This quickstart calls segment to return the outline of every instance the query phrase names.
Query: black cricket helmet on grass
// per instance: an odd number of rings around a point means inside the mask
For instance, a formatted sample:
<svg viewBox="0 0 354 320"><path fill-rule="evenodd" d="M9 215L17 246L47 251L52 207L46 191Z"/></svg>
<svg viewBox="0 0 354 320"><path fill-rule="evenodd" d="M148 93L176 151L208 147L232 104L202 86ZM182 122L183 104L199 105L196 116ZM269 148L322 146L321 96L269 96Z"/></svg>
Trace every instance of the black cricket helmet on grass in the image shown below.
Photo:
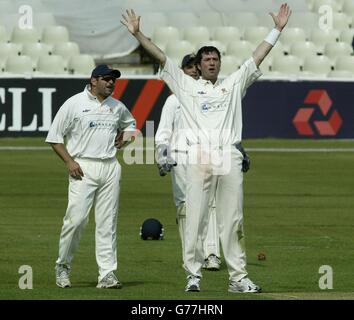
<svg viewBox="0 0 354 320"><path fill-rule="evenodd" d="M141 239L146 240L162 240L164 236L164 231L163 226L160 221L154 218L149 218L144 221L140 229L140 235Z"/></svg>

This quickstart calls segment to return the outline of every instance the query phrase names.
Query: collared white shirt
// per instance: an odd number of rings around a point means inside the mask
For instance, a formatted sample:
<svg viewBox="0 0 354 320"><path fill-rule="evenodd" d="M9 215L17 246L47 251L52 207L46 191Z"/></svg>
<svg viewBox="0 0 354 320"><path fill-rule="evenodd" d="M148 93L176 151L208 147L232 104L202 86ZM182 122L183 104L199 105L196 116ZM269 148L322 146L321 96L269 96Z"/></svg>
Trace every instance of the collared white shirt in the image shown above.
<svg viewBox="0 0 354 320"><path fill-rule="evenodd" d="M73 158L77 157L95 159L107 159L115 157L117 150L114 145L117 131L122 131L127 128L135 128L135 120L124 104L110 96L101 102L89 92L89 85L85 87L84 91L77 94L68 99L59 109L54 119L47 136L46 142L51 143L64 143L64 138L66 141L66 147L69 153Z"/></svg>
<svg viewBox="0 0 354 320"><path fill-rule="evenodd" d="M242 138L242 99L245 95L247 88L262 74L256 65L252 57L248 60L236 71L227 77L222 81L218 81L214 84L210 81L202 79L196 80L187 75L175 64L167 57L165 66L160 72L161 79L164 80L180 102L183 116L183 125L186 131L187 141L189 145L197 144L221 146L226 146L241 142Z"/></svg>
<svg viewBox="0 0 354 320"><path fill-rule="evenodd" d="M180 103L174 93L167 98L163 107L158 128L155 137L155 142L156 146L164 144L169 145L171 151L186 151L187 149L186 138L183 131L181 108Z"/></svg>

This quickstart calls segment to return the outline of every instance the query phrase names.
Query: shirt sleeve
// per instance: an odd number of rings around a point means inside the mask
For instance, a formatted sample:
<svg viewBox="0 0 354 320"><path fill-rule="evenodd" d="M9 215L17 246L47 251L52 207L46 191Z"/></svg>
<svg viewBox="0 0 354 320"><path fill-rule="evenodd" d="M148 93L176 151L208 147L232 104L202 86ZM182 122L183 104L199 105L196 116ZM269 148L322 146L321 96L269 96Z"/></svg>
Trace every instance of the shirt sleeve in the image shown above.
<svg viewBox="0 0 354 320"><path fill-rule="evenodd" d="M191 89L195 87L195 81L192 77L185 74L170 58L166 57L166 62L164 68L159 70L159 74L160 78L166 82L170 89L176 96L179 101L183 102L183 95L187 93L191 93Z"/></svg>
<svg viewBox="0 0 354 320"><path fill-rule="evenodd" d="M226 81L226 83L230 82L230 85L235 84L239 84L241 89L242 97L244 97L246 93L247 88L257 80L262 74L260 70L256 65L254 60L253 57L244 62L241 66L240 69L233 73L228 77L224 80L224 84Z"/></svg>
<svg viewBox="0 0 354 320"><path fill-rule="evenodd" d="M174 130L173 126L176 109L178 105L178 101L174 95L170 95L166 100L164 106L163 106L159 124L155 137L155 142L156 146L158 146L164 144L170 144L172 135Z"/></svg>
<svg viewBox="0 0 354 320"><path fill-rule="evenodd" d="M74 120L72 109L72 103L70 99L61 106L55 116L51 126L49 130L45 141L48 143L60 143L64 144L64 139L68 132L70 127Z"/></svg>
<svg viewBox="0 0 354 320"><path fill-rule="evenodd" d="M121 131L135 131L136 129L136 121L126 106L122 103L121 104L124 110L122 110L119 122L119 126L118 130Z"/></svg>

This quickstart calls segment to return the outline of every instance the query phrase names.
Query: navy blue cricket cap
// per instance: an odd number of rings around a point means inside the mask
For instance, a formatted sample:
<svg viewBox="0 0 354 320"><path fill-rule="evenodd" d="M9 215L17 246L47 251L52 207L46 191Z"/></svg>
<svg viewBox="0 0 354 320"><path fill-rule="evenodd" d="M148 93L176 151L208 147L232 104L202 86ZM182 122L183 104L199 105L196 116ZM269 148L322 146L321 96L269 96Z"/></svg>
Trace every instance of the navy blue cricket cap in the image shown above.
<svg viewBox="0 0 354 320"><path fill-rule="evenodd" d="M93 70L91 76L92 77L96 78L100 76L105 76L109 75L115 77L115 78L119 78L121 76L121 72L119 70L110 68L109 66L105 64L103 64L96 66Z"/></svg>
<svg viewBox="0 0 354 320"><path fill-rule="evenodd" d="M181 63L181 68L183 68L187 66L195 63L196 56L193 54L188 54L184 56Z"/></svg>

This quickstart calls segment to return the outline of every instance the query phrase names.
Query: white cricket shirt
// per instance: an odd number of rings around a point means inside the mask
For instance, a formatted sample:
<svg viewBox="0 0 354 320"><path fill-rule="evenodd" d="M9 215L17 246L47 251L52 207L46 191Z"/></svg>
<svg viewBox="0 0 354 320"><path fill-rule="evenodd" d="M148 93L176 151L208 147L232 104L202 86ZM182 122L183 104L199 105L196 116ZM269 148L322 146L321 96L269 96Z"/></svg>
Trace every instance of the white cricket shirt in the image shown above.
<svg viewBox="0 0 354 320"><path fill-rule="evenodd" d="M165 66L160 72L161 79L164 80L180 102L183 116L183 125L186 131L187 141L189 145L197 144L217 146L226 146L241 142L242 136L242 99L245 95L247 88L262 74L251 57L238 70L227 77L222 81L218 81L214 84L210 81L202 79L196 80L186 74L175 64L167 57Z"/></svg>
<svg viewBox="0 0 354 320"><path fill-rule="evenodd" d="M184 133L182 122L181 106L176 96L173 94L167 98L163 107L158 128L155 137L155 142L156 146L164 144L169 145L171 151L186 151L187 149L186 138L183 133Z"/></svg>
<svg viewBox="0 0 354 320"><path fill-rule="evenodd" d="M59 109L54 119L47 136L46 142L51 143L64 143L64 137L66 140L66 147L70 155L74 158L107 159L115 157L117 150L114 145L117 131L122 131L127 128L135 128L135 120L124 104L110 96L105 99L102 103L94 96L90 93L88 84L82 92L77 94L68 99Z"/></svg>

